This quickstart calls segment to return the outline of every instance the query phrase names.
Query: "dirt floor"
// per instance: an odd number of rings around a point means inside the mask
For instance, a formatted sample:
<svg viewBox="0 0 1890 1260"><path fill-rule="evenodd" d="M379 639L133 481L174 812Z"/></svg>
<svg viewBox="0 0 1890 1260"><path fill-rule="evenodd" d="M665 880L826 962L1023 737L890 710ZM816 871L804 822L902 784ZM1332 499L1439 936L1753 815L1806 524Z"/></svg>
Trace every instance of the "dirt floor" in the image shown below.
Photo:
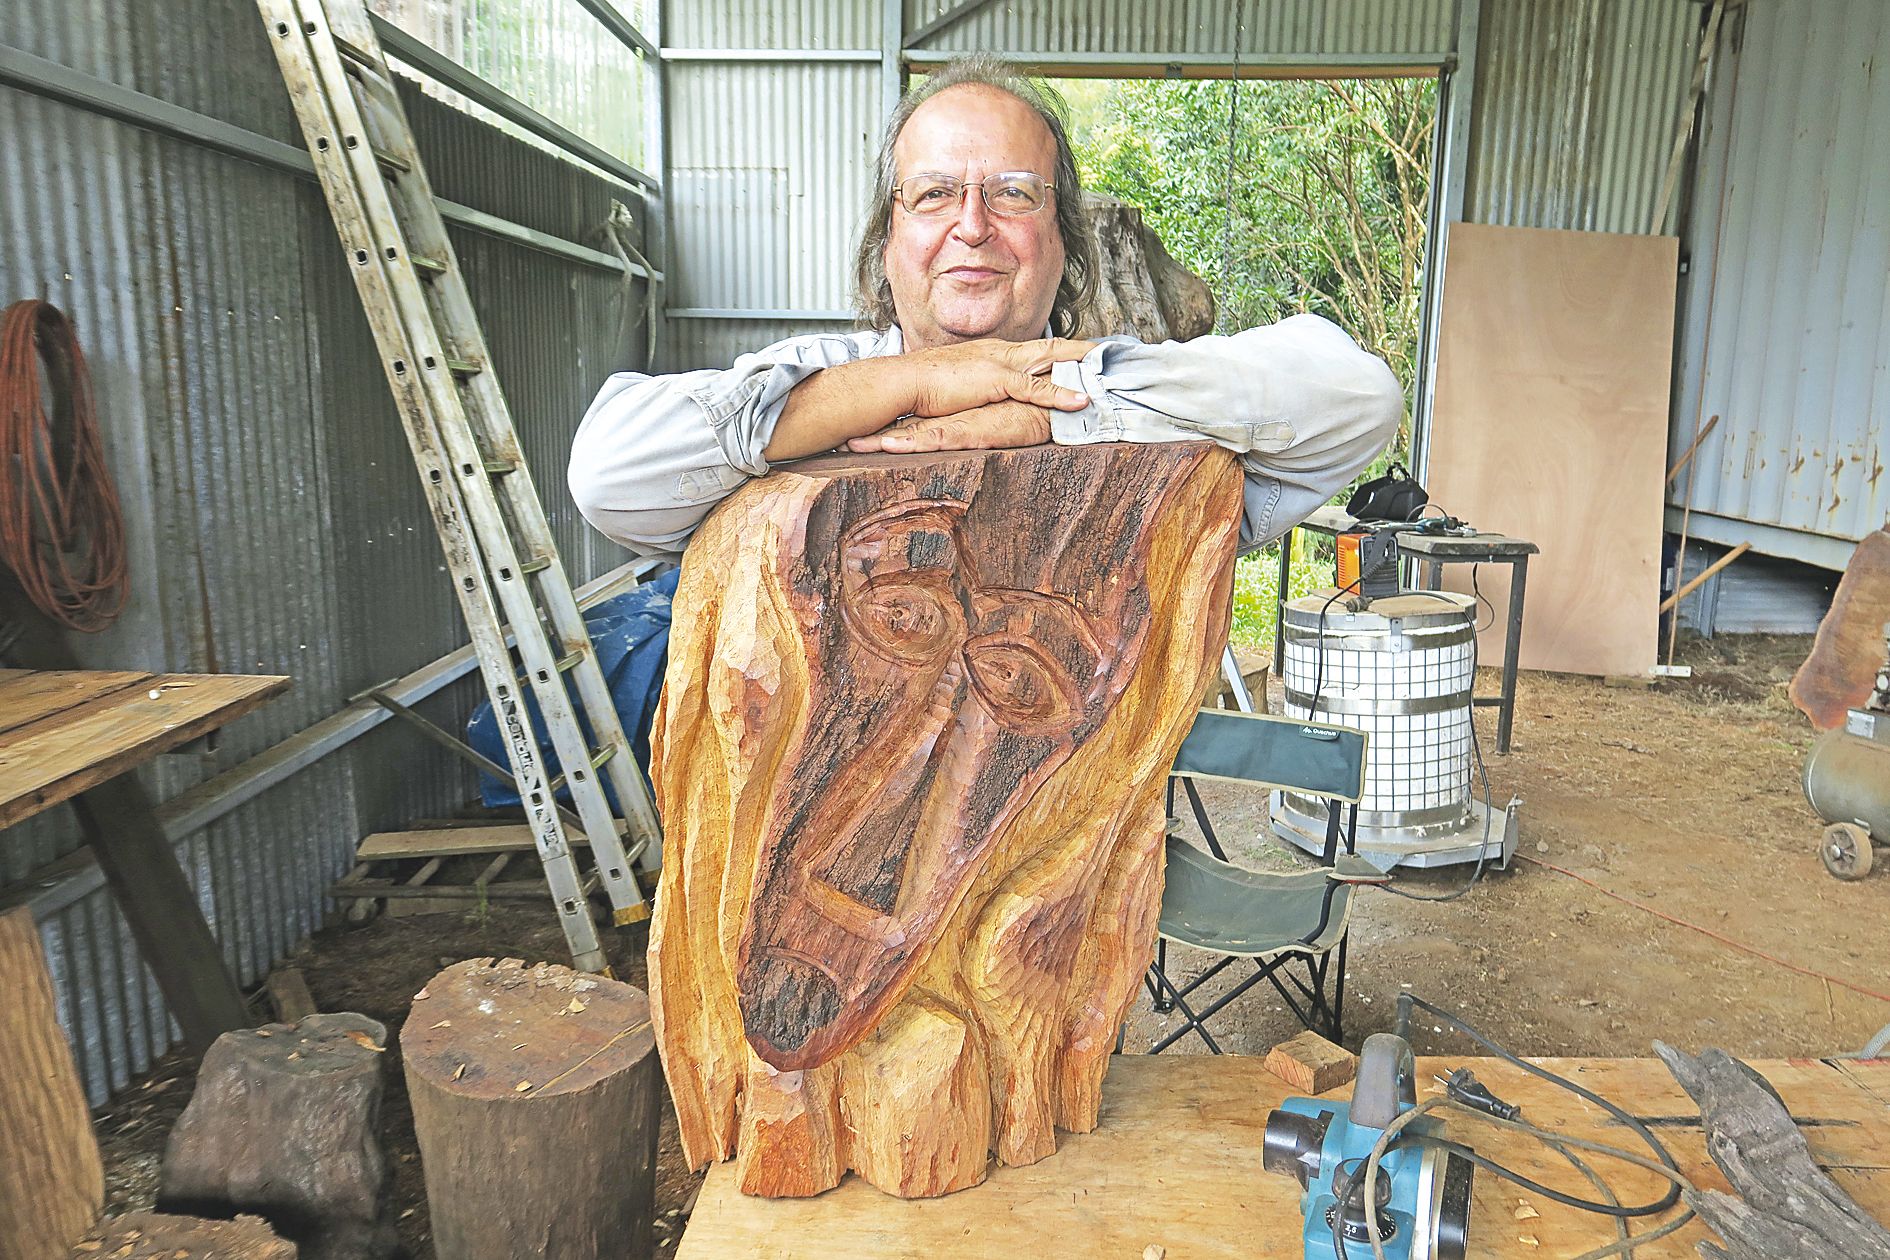
<svg viewBox="0 0 1890 1260"><path fill-rule="evenodd" d="M1682 645L1694 677L1649 688L1613 688L1591 679L1525 674L1520 683L1512 755L1488 759L1494 798L1522 797L1520 860L1451 903L1425 905L1373 891L1360 899L1353 925L1347 1003L1347 1043L1389 1026L1396 995L1408 989L1449 1007L1519 1054L1645 1055L1656 1038L1693 1050L1711 1044L1748 1057L1810 1056L1858 1049L1890 1016L1890 872L1843 884L1824 872L1814 849L1822 826L1805 804L1798 781L1813 732L1785 698L1785 681L1809 648L1809 638L1748 637ZM559 960L564 943L547 907L389 919L320 934L297 958L320 1008L364 1011L397 1032L411 996L440 966L476 955ZM112 1212L150 1207L166 1132L186 1101L195 1064L179 1056L98 1112ZM382 1133L394 1170L402 1239L414 1260L431 1257L422 1176L393 1044ZM1298 860L1265 839L1265 798L1215 786L1204 794L1237 858L1262 869L1290 869ZM1258 1054L1298 1030L1276 997L1256 988L1216 1021L1226 1049ZM681 1167L672 1122L665 1120L659 1166L657 1257L673 1255L700 1179ZM1398 875L1397 886L1432 896L1462 884L1467 867ZM1130 1020L1127 1048L1146 1046L1171 1025L1142 1001ZM642 984L641 929L614 942L618 975ZM1461 1040L1426 1023L1414 1035L1419 1050L1464 1050ZM1494 713L1478 711L1484 749L1493 745ZM1201 964L1176 950L1170 964L1183 977Z"/></svg>

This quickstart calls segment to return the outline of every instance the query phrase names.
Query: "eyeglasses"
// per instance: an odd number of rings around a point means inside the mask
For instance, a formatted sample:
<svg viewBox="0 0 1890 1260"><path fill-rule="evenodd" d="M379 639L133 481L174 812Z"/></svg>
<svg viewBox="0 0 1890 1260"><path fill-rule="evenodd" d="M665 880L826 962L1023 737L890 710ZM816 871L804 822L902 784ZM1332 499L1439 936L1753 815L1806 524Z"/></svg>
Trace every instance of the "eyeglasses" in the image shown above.
<svg viewBox="0 0 1890 1260"><path fill-rule="evenodd" d="M923 173L911 176L895 185L891 192L911 215L933 217L957 213L969 188L980 187L986 208L992 214L1008 217L1026 216L1042 211L1054 186L1032 172L1000 172L971 184L952 176L938 173Z"/></svg>

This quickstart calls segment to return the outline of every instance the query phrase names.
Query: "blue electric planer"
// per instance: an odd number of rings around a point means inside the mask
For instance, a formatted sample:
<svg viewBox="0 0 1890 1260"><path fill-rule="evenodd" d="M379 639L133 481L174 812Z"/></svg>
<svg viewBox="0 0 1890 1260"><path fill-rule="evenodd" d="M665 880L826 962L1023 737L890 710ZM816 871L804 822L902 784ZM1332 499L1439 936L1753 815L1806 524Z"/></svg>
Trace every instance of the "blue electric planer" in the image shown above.
<svg viewBox="0 0 1890 1260"><path fill-rule="evenodd" d="M1308 1260L1328 1260L1341 1255L1368 1260L1372 1255L1365 1214L1363 1172L1367 1158L1388 1124L1416 1104L1414 1058L1408 1040L1392 1032L1371 1035L1363 1045L1351 1103L1296 1097L1270 1113L1264 1133L1263 1166L1267 1171L1295 1177L1302 1187L1304 1257ZM1464 1260L1474 1166L1461 1156L1420 1142L1424 1136L1441 1136L1438 1124L1427 1115L1401 1130L1379 1165L1374 1210L1386 1260Z"/></svg>

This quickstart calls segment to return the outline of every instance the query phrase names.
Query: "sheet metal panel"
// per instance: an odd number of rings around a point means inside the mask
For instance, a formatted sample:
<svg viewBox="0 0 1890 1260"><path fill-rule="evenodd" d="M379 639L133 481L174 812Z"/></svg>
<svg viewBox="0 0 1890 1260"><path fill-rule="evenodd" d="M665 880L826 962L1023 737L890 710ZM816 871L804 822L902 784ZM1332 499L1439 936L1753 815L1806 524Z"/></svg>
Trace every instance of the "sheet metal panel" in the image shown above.
<svg viewBox="0 0 1890 1260"><path fill-rule="evenodd" d="M714 0L708 3L671 0L664 14L663 42L665 47L731 49L874 49L880 46L881 0Z"/></svg>
<svg viewBox="0 0 1890 1260"><path fill-rule="evenodd" d="M1677 454L1705 417L1721 416L1696 456L1689 486L1693 535L1726 544L1752 540L1756 549L1841 569L1856 540L1884 524L1890 503L1884 472L1890 408L1890 162L1890 74L1890 11L1875 0L1823 0L1800 4L1754 0L1736 29L1737 59L1715 78L1698 182L1697 243L1684 324L1685 356L1673 443Z"/></svg>
<svg viewBox="0 0 1890 1260"><path fill-rule="evenodd" d="M165 757L145 772L160 800L231 766L338 709L351 694L452 651L465 640L412 467L325 207L314 183L3 87L0 94L0 298L42 294L72 313L91 365L109 460L126 509L134 596L118 626L79 645L87 664L157 670L279 672L295 677L290 693L220 733L208 750ZM468 798L472 784L456 760L389 723L223 818L185 844L186 870L239 978L253 984L320 920L324 893L365 831L444 811ZM458 229L454 235L535 475L574 582L620 563L622 553L581 527L564 486L564 455L585 405L608 372L643 362L640 283ZM161 22L139 7L23 0L0 15L0 40L244 125L294 139L283 90L251 5L224 0L166 4ZM94 1103L144 1070L176 1033L108 894L79 898L42 924L63 1015ZM594 243L611 195L600 181L433 102L409 100L424 155L444 195L559 235ZM79 843L66 810L0 832L0 891ZM422 705L447 724L462 719L478 692L470 678Z"/></svg>
<svg viewBox="0 0 1890 1260"><path fill-rule="evenodd" d="M1456 0L1245 0L1148 0L997 0L925 41L923 48L941 50L1121 52L1130 56L1153 53L1228 53L1234 50L1238 17L1242 55L1435 54L1452 48ZM905 29L916 30L957 5L957 0L905 0Z"/></svg>
<svg viewBox="0 0 1890 1260"><path fill-rule="evenodd" d="M713 64L678 62L668 68L674 256L666 299L670 307L850 310L852 256L867 193L880 114L877 64ZM728 345L726 330L711 329L701 320L677 320L670 326L677 367L725 365L729 360L709 348Z"/></svg>
<svg viewBox="0 0 1890 1260"><path fill-rule="evenodd" d="M1655 229L1651 219L1680 122L1697 50L1701 8L1690 0L1484 0L1477 53L1476 88L1465 216L1470 221L1514 226L1645 233Z"/></svg>

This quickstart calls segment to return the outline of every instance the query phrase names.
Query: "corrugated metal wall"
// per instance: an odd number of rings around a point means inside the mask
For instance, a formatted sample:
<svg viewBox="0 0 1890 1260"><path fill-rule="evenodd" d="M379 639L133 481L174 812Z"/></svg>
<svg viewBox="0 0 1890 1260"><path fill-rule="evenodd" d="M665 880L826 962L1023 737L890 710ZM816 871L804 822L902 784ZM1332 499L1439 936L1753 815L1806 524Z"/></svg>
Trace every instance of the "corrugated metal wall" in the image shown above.
<svg viewBox="0 0 1890 1260"><path fill-rule="evenodd" d="M1672 212L1660 226L1651 221L1680 120L1697 52L1702 7L1693 0L1484 0L1477 49L1475 93L1464 217L1469 221L1514 226L1636 233L1671 230Z"/></svg>
<svg viewBox="0 0 1890 1260"><path fill-rule="evenodd" d="M1689 280L1680 399L1673 438L1676 451L1692 440L1695 424L1720 416L1695 457L1689 490L1692 534L1724 544L1752 541L1756 549L1832 568L1843 568L1857 539L1885 524L1890 502L1884 471L1890 414L1890 54L1890 7L1877 0L1752 0L1732 32L1735 57L1714 77L1698 184L1694 265Z"/></svg>
<svg viewBox="0 0 1890 1260"><path fill-rule="evenodd" d="M881 66L877 60L810 57L774 61L677 59L666 66L669 204L672 249L665 305L686 315L669 324L673 366L726 365L739 354L801 332L849 327L851 254L858 231L881 110ZM671 3L666 10L663 46L668 49L845 54L879 47L881 12L877 0L800 0L789 3ZM795 312L800 318L725 317L731 311Z"/></svg>
<svg viewBox="0 0 1890 1260"><path fill-rule="evenodd" d="M134 601L116 628L81 645L89 664L157 670L282 672L296 679L290 694L221 733L212 752L164 758L149 774L165 798L335 712L357 691L419 667L465 642L412 466L320 194L313 182L9 88L0 90L0 301L43 295L73 313L92 368L109 457L128 511ZM236 971L252 982L318 921L324 891L364 832L443 810L468 798L471 783L450 756L387 724L218 821L187 844L187 869ZM640 334L623 335L622 303L643 304L618 275L456 229L453 236L569 570L578 581L621 562L622 554L582 526L563 487L569 436L603 376L641 361ZM1 43L300 146L275 63L250 0L172 0L161 6L97 0L15 0L0 10ZM107 894L84 896L41 925L66 1020L94 1101L144 1068L173 1037L154 988ZM589 240L610 207L611 186L410 91L409 108L439 194L569 240ZM0 891L77 845L75 830L59 811L0 833ZM462 719L477 686L468 679L427 703L426 712L447 724Z"/></svg>
<svg viewBox="0 0 1890 1260"><path fill-rule="evenodd" d="M1454 47L1455 0L1148 0L1147 4L1110 0L997 0L924 42L927 49L1080 52L1119 52L1137 57L1153 53L1232 53L1238 18L1242 55L1437 54ZM957 0L905 0L906 30L917 30L956 6Z"/></svg>

